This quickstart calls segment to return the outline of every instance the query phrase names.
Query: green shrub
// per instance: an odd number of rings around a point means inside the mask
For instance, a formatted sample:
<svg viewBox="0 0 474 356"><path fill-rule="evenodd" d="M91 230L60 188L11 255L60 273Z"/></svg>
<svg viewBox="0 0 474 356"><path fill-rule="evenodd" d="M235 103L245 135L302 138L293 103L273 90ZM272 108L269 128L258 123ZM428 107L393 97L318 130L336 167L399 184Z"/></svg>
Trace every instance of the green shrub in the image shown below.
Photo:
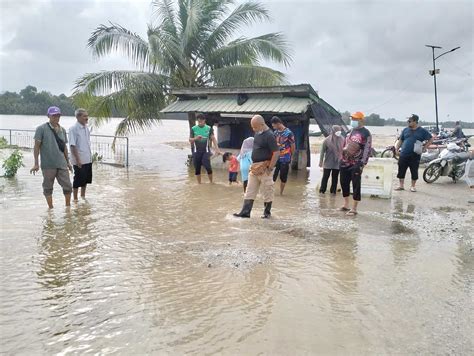
<svg viewBox="0 0 474 356"><path fill-rule="evenodd" d="M92 162L101 162L103 158L103 157L101 154L100 156L98 152L95 152L92 156Z"/></svg>
<svg viewBox="0 0 474 356"><path fill-rule="evenodd" d="M7 139L4 137L0 137L0 149L1 149L5 148L9 146Z"/></svg>
<svg viewBox="0 0 474 356"><path fill-rule="evenodd" d="M23 166L23 154L17 149L13 151L13 153L3 162L2 166L5 172L4 177L10 178L15 176L19 168Z"/></svg>

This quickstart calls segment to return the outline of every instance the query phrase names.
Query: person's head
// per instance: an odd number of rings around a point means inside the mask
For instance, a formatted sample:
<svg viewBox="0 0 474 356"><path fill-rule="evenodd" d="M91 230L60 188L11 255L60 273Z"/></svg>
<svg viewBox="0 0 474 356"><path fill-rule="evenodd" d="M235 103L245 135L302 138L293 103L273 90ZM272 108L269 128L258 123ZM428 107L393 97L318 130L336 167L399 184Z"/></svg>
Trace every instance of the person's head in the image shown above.
<svg viewBox="0 0 474 356"><path fill-rule="evenodd" d="M198 126L203 127L206 125L206 120L205 115L200 113L201 114L197 114L196 118L198 123Z"/></svg>
<svg viewBox="0 0 474 356"><path fill-rule="evenodd" d="M419 116L415 114L412 114L407 120L408 127L412 128L416 128L418 125L419 120Z"/></svg>
<svg viewBox="0 0 474 356"><path fill-rule="evenodd" d="M224 163L229 160L232 159L233 155L231 152L225 152L223 155L223 161Z"/></svg>
<svg viewBox="0 0 474 356"><path fill-rule="evenodd" d="M267 127L267 126L264 119L261 115L256 115L252 117L251 122L251 126L254 132L256 133L260 133L264 131Z"/></svg>
<svg viewBox="0 0 474 356"><path fill-rule="evenodd" d="M84 126L88 123L88 118L89 120L88 114L86 110L81 108L77 108L79 109L75 110L75 116L77 120L80 124Z"/></svg>
<svg viewBox="0 0 474 356"><path fill-rule="evenodd" d="M273 116L271 120L271 124L274 130L280 130L280 131L284 129L285 127L282 120L277 116Z"/></svg>
<svg viewBox="0 0 474 356"><path fill-rule="evenodd" d="M55 126L59 123L59 120L61 116L61 112L59 108L60 107L52 106L50 107L49 107L47 111L47 115L49 119L51 124Z"/></svg>
<svg viewBox="0 0 474 356"><path fill-rule="evenodd" d="M460 125L460 121L456 121L455 124L456 126Z"/></svg>
<svg viewBox="0 0 474 356"><path fill-rule="evenodd" d="M364 120L365 116L363 112L358 111L353 113L352 113L350 117L351 121L351 126L352 128L356 128L364 126Z"/></svg>
<svg viewBox="0 0 474 356"><path fill-rule="evenodd" d="M332 134L334 134L336 136L340 137L342 134L342 127L338 125L333 125L332 128Z"/></svg>

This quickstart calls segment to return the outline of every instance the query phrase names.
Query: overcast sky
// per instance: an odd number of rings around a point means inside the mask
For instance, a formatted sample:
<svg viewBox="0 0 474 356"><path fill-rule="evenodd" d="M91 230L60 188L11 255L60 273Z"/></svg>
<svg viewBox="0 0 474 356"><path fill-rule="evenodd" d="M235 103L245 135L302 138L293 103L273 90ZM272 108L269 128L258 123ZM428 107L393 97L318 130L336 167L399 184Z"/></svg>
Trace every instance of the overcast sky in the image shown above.
<svg viewBox="0 0 474 356"><path fill-rule="evenodd" d="M288 1L264 0L273 20L247 30L242 34L250 36L279 31L285 34L292 47L293 60L289 68L277 68L283 70L292 84L309 83L319 92L320 96L340 111L363 111L367 114L374 112L384 117L404 118L413 113L418 113L422 119L435 120L433 78L427 74L432 66L431 49L426 48L425 43L444 47L437 54L458 46L462 48L435 61L441 72L438 78L439 120L453 120L474 121L473 40L474 0L420 1L336 1ZM94 60L86 47L88 37L97 26L111 21L119 24L145 37L147 23L151 20L150 0L0 0L1 10L0 40L1 70L0 91L17 91L29 84L56 94L70 94L76 79L85 73L111 69L132 69L126 60L117 56L98 61Z"/></svg>

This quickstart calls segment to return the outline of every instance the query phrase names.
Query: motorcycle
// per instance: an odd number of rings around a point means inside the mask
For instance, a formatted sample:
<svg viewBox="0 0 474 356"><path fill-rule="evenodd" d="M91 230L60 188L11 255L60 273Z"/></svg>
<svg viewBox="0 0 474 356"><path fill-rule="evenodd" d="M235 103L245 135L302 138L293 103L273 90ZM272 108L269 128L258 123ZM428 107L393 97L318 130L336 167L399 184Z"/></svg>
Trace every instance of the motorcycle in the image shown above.
<svg viewBox="0 0 474 356"><path fill-rule="evenodd" d="M426 183L432 183L442 176L447 176L453 179L454 182L462 178L464 175L466 163L470 158L469 152L465 151L465 147L459 147L457 143L451 142L447 146L440 154L438 158L430 162L423 172L423 178Z"/></svg>

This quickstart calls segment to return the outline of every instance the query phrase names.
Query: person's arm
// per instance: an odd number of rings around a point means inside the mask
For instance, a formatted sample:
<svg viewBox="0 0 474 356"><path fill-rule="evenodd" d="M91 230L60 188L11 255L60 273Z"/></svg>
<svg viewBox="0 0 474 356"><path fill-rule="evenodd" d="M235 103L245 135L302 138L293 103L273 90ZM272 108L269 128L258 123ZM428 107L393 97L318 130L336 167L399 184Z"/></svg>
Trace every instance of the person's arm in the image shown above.
<svg viewBox="0 0 474 356"><path fill-rule="evenodd" d="M217 154L221 154L221 152L218 146L217 140L214 134L213 133L210 135L211 141L214 145L215 149L215 150Z"/></svg>
<svg viewBox="0 0 474 356"><path fill-rule="evenodd" d="M64 150L64 156L66 160L67 166L70 171L72 171L72 166L69 160L68 149L67 150L67 145L65 145Z"/></svg>
<svg viewBox="0 0 474 356"><path fill-rule="evenodd" d="M427 131L426 138L427 140L423 146L423 152L426 151L426 150L432 143L434 139L434 137L428 132Z"/></svg>
<svg viewBox="0 0 474 356"><path fill-rule="evenodd" d="M82 163L80 160L79 153L76 144L77 140L76 133L72 127L69 131L69 136L71 152L75 159L76 165L80 168L82 167Z"/></svg>
<svg viewBox="0 0 474 356"><path fill-rule="evenodd" d="M363 166L367 165L370 155L372 147L372 137L369 133L369 135L365 144L364 147L362 159L362 164Z"/></svg>
<svg viewBox="0 0 474 356"><path fill-rule="evenodd" d="M41 144L41 141L37 140L35 140L34 151L33 150L34 160L34 165L30 172L31 173L35 174L38 170L39 172L39 156Z"/></svg>
<svg viewBox="0 0 474 356"><path fill-rule="evenodd" d="M77 147L75 145L71 145L70 148L71 148L71 152L75 159L76 163L76 164L80 169L82 166L82 162L80 160L79 153Z"/></svg>
<svg viewBox="0 0 474 356"><path fill-rule="evenodd" d="M296 151L295 138L294 134L292 133L291 132L290 139L290 144L291 142L290 149L291 155L292 157L295 151Z"/></svg>
<svg viewBox="0 0 474 356"><path fill-rule="evenodd" d="M270 172L273 170L276 165L277 162L280 156L280 154L279 150L277 151L273 151L271 160L268 168Z"/></svg>
<svg viewBox="0 0 474 356"><path fill-rule="evenodd" d="M396 143L395 149L396 147L397 152L399 152L399 150L403 142L403 136L404 136L403 134L404 130L403 130L400 135Z"/></svg>
<svg viewBox="0 0 474 356"><path fill-rule="evenodd" d="M272 152L272 155L268 169L271 172L274 168L280 156L280 149L278 145L274 136L273 135L269 137L267 141L268 146Z"/></svg>
<svg viewBox="0 0 474 356"><path fill-rule="evenodd" d="M326 141L323 141L323 143L321 149L320 156L319 167L323 167L324 158L326 150Z"/></svg>

